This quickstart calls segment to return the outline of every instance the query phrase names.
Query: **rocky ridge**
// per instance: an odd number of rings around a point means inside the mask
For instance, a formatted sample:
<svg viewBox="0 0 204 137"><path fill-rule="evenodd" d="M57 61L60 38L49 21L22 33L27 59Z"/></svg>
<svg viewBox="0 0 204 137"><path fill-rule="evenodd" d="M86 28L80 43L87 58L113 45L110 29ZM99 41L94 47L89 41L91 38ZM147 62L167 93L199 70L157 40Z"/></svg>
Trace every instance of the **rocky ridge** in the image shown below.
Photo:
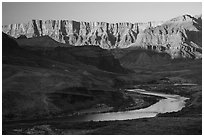
<svg viewBox="0 0 204 137"><path fill-rule="evenodd" d="M24 35L28 38L43 36L49 35L53 39L61 43L64 43L68 45L78 46L87 45L97 45L105 49L126 48L132 46L140 47L146 49L150 49L155 50L159 52L164 52L170 54L172 58L177 58L181 57L188 58L201 58L202 54L202 15L196 16L184 15L165 22L134 23L134 24L125 22L123 23L117 23L95 22L81 22L65 20L33 20L27 23L17 24L4 25L2 29L4 33L16 38L21 37L19 36Z"/></svg>
<svg viewBox="0 0 204 137"><path fill-rule="evenodd" d="M145 29L142 33L139 33L136 42L130 45L131 46L137 46L144 47L148 49L155 50L159 52L165 52L169 54L173 58L177 58L181 57L188 58L202 58L202 19L201 15L193 17L189 15L184 15L179 17L178 17L165 22L161 25L157 26L153 28L149 28Z"/></svg>

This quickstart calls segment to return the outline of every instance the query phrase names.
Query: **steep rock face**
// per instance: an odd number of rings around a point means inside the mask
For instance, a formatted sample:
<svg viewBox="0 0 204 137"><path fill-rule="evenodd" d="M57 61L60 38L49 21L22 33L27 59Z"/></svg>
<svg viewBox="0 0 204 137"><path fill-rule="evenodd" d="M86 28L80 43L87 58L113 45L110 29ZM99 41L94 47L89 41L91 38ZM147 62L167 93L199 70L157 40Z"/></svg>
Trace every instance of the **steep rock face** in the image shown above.
<svg viewBox="0 0 204 137"><path fill-rule="evenodd" d="M26 36L28 38L48 35L49 36L55 40L62 43L66 43L70 45L80 46L81 45L100 45L100 47L107 49L119 47L124 48L133 43L136 41L138 33L139 33L146 29L150 27L154 27L161 23L160 22L138 23L133 24L131 23L118 23L112 24L114 23L96 22L80 22L65 20L45 20L47 21L39 20L33 20L29 22L21 24L12 24L3 26L3 32L13 37L17 38L21 36L22 35Z"/></svg>
<svg viewBox="0 0 204 137"><path fill-rule="evenodd" d="M189 15L185 15L178 17L165 22L162 25L152 28L145 29L143 32L138 35L138 37L137 41L133 44L130 46L140 46L149 49L155 50L159 52L165 52L171 55L172 58L184 57L185 58L201 58L202 54L202 20L201 16L197 16L193 17Z"/></svg>
<svg viewBox="0 0 204 137"><path fill-rule="evenodd" d="M149 49L154 50L158 52L164 52L169 54L173 58L178 58L182 57L187 58L201 58L202 54L202 16L200 15L193 17L189 15L183 15L165 22L159 22L137 23L134 24L130 23L117 23L95 22L80 22L65 20L33 20L27 23L19 24L12 24L3 26L3 32L13 37L17 38L24 34L27 38L43 36L49 35L53 39L61 43L65 43L67 45L81 46L84 45L96 45L101 47L105 49L124 48L130 47L132 46L141 47L145 49Z"/></svg>

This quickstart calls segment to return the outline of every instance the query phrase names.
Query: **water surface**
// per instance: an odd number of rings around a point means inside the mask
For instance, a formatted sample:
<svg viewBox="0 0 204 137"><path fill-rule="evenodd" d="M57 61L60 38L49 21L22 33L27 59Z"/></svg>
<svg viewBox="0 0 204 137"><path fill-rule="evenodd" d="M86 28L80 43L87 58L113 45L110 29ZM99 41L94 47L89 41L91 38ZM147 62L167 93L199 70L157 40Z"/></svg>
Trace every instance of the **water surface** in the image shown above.
<svg viewBox="0 0 204 137"><path fill-rule="evenodd" d="M158 93L148 92L142 89L131 89L127 91L130 92L136 92L141 94L152 95L166 98L164 99L162 99L156 103L146 108L134 110L119 112L100 113L98 114L89 114L81 116L73 116L71 119L71 120L76 121L107 121L120 120L137 119L142 118L155 117L157 114L162 113L172 112L176 112L180 110L184 107L185 107L185 100L189 98L182 97L178 95L173 95L161 93Z"/></svg>

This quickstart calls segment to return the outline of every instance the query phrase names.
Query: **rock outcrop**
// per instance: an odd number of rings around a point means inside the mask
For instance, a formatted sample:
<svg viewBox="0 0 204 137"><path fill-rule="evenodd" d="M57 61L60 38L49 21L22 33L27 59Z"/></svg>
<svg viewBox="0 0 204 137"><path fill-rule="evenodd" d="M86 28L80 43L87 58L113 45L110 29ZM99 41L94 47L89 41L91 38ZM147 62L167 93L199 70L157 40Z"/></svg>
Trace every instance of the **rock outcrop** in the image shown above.
<svg viewBox="0 0 204 137"><path fill-rule="evenodd" d="M189 15L184 15L165 22L159 22L137 23L117 23L95 22L80 22L65 20L33 20L27 23L19 24L12 24L3 26L3 32L13 37L17 38L22 35L28 38L35 37L44 36L48 35L53 39L61 43L64 43L68 45L78 46L87 45L97 45L105 49L126 48L132 46L136 46L141 47L147 49L151 49L155 50L159 52L164 52L170 54L173 58L184 57L197 58L201 58L202 44L202 19L201 15L193 17Z"/></svg>
<svg viewBox="0 0 204 137"><path fill-rule="evenodd" d="M159 52L165 52L171 55L172 58L177 58L181 57L188 58L201 58L202 56L202 20L201 16L197 16L193 17L189 15L185 15L178 17L165 22L162 25L152 28L145 29L142 33L139 33L136 42L130 45L131 46L138 46L143 47L147 49L150 49L155 50Z"/></svg>
<svg viewBox="0 0 204 137"><path fill-rule="evenodd" d="M48 35L49 36L55 40L62 43L66 43L70 45L80 46L81 45L100 45L101 47L106 49L120 47L120 48L124 48L128 46L130 44L135 42L137 38L138 33L139 33L150 27L154 27L161 23L160 22L138 23L133 24L131 23L118 23L112 24L114 23L98 22L80 22L65 20L45 20L47 21L39 20L33 20L29 22L21 24L12 24L3 26L3 32L11 36L16 38L21 37L21 35L25 36L28 38Z"/></svg>

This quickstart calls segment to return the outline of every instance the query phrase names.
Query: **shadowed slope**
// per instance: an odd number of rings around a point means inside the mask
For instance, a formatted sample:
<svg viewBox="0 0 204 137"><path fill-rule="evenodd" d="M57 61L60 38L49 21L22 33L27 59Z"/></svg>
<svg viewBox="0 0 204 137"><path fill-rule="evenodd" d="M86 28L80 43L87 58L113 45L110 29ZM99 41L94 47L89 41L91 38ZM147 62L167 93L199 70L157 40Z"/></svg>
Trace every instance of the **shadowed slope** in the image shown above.
<svg viewBox="0 0 204 137"><path fill-rule="evenodd" d="M126 68L133 69L139 67L137 68L144 67L150 67L164 65L168 64L171 61L171 57L167 54L163 53L159 53L154 51L142 49L134 48L130 47L132 48L122 49L124 50L119 49L113 50L112 51L115 56L115 57L119 59L122 66Z"/></svg>
<svg viewBox="0 0 204 137"><path fill-rule="evenodd" d="M109 103L110 105L115 95L122 98L119 101L123 100L123 96L119 92L115 92L115 82L121 74L105 71L105 67L109 68L110 66L117 67L117 64L111 64L112 60L106 63L106 66L100 65L103 61L103 57L109 59L114 58L104 50L104 54L100 55L102 49L91 47L89 50L89 47L81 48L73 47L73 49L64 48L60 48L45 50L37 49L39 50L29 50L18 46L14 39L2 33L3 37L3 78L2 94L3 98L3 111L2 115L4 120L21 119L28 119L46 117L55 116L56 114L63 113L69 114L76 110L86 108L96 104L110 100ZM76 58L79 56L84 57L85 60ZM94 92L100 92L97 94L102 96L95 96ZM87 50L87 53L83 54L83 50ZM79 92L84 92L84 93L76 94ZM90 60L86 61L88 57ZM99 91L95 91L96 88ZM98 69L101 68L104 70ZM85 88L78 88L83 87Z"/></svg>
<svg viewBox="0 0 204 137"><path fill-rule="evenodd" d="M108 51L97 46L90 45L82 46L74 46L68 47L64 44L55 41L51 38L48 36L43 36L45 37L41 37L18 39L17 41L21 47L34 51L40 56L45 56L48 58L65 63L68 63L74 65L78 65L82 64L91 65L100 69L107 71L120 73L124 73L127 71L126 70L122 68L118 60L114 58L114 57L111 52Z"/></svg>

